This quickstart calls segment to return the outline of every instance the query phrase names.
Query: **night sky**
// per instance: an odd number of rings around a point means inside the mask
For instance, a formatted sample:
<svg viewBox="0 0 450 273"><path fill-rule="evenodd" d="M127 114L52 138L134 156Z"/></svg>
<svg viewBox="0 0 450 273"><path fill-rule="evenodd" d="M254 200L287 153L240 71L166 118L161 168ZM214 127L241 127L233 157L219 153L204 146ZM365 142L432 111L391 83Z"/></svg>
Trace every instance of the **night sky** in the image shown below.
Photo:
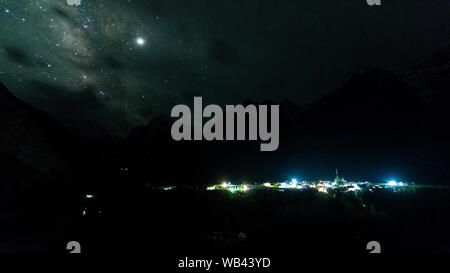
<svg viewBox="0 0 450 273"><path fill-rule="evenodd" d="M81 6L71 6L64 0L0 0L0 79L19 98L49 113L60 121L75 120L89 121L101 125L114 134L124 136L132 127L148 123L152 117L163 112L168 113L174 104L192 102L194 94L203 96L206 104L241 103L244 99L259 100L268 99L278 102L286 97L300 104L313 102L346 80L361 67L372 66L394 70L404 69L419 62L449 42L450 32L450 2L446 0L410 0L404 1L384 0L381 7L369 7L364 0L327 1L311 0L285 1L263 0L256 1L244 0L225 1L197 0L82 0Z"/></svg>

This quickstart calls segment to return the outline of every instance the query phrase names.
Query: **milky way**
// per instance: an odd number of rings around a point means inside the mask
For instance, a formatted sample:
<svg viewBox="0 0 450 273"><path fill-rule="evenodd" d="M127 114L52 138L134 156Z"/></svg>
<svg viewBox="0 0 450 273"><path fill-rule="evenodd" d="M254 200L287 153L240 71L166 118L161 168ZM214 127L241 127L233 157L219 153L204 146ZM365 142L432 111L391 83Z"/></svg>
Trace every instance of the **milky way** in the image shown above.
<svg viewBox="0 0 450 273"><path fill-rule="evenodd" d="M219 1L83 0L80 5L69 5L66 0L0 0L0 79L21 99L49 113L61 121L76 120L89 121L102 126L117 135L124 135L134 126L147 123L153 116L169 111L172 105L192 101L193 95L202 95L208 104L240 103L245 99L260 100L267 99L278 101L289 98L299 103L311 102L340 84L361 67L373 65L390 69L397 69L413 64L447 42L450 33L448 1L399 1L376 8L370 7L363 1L295 1Z"/></svg>

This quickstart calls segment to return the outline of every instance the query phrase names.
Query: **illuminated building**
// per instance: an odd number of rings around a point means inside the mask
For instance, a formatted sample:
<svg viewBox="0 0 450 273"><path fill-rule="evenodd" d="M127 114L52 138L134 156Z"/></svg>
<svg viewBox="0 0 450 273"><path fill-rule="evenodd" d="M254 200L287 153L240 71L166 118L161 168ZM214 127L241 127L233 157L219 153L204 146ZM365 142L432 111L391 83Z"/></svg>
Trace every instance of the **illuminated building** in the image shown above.
<svg viewBox="0 0 450 273"><path fill-rule="evenodd" d="M334 183L338 186L342 186L346 185L347 181L342 177L339 177L337 167L336 170L336 176L334 180Z"/></svg>

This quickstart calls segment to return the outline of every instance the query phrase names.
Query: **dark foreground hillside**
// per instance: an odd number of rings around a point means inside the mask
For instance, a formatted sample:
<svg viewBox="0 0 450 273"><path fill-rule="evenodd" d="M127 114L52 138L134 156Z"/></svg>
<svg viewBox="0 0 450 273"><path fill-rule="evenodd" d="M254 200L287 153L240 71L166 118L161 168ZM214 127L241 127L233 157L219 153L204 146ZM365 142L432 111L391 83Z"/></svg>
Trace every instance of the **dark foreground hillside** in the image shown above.
<svg viewBox="0 0 450 273"><path fill-rule="evenodd" d="M340 253L367 253L366 244L374 240L380 242L383 253L448 253L450 249L449 221L450 205L450 190L439 188L425 188L413 187L396 191L385 189L372 192L323 194L316 191L252 191L245 193L232 193L225 191L199 191L187 190L120 192L113 198L106 199L101 196L94 200L87 200L81 209L77 222L64 228L60 237L80 241L85 253L124 253L123 251L143 254L156 252L160 254L167 252L185 255L196 253L230 253L297 254ZM64 251L65 241L54 240L53 245L55 251ZM84 217L81 213L82 209L87 213Z"/></svg>

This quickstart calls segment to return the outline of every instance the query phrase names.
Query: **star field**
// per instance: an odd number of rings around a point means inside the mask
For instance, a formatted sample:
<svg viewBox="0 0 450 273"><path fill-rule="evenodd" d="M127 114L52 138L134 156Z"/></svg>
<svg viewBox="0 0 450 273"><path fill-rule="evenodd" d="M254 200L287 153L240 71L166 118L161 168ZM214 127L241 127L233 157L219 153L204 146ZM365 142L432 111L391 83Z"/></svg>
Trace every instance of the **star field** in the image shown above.
<svg viewBox="0 0 450 273"><path fill-rule="evenodd" d="M34 0L30 1L0 0L0 79L21 99L49 113L60 121L81 120L95 122L115 134L125 136L133 126L145 124L153 117L163 112L167 113L174 104L191 102L194 95L202 95L208 103L239 103L246 99L258 100L269 99L276 101L289 98L299 103L307 103L315 100L338 85L361 67L372 65L395 70L410 65L448 41L450 29L448 21L449 7L447 1L408 1L409 5L387 4L377 10L367 6L364 1L355 0L344 3L306 0L294 3L279 1L219 1L83 0L79 6L70 5L64 0Z"/></svg>

